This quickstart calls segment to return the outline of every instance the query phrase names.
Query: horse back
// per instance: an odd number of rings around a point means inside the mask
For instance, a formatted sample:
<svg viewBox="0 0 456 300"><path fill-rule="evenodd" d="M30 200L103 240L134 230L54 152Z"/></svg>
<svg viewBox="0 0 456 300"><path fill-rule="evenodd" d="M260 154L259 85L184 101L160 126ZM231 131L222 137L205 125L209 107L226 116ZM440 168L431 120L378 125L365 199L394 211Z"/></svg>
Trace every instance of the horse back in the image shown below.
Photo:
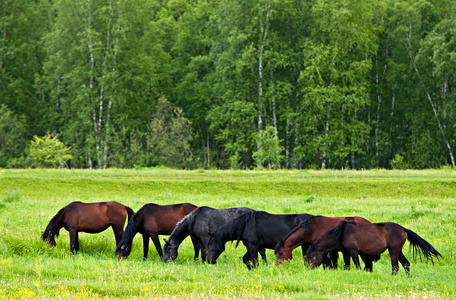
<svg viewBox="0 0 456 300"><path fill-rule="evenodd" d="M188 203L169 205L161 205L150 203L142 207L137 213L136 221L139 227L142 227L139 232L144 231L151 232L155 234L164 235L170 235L178 223L183 220L185 216L186 216L198 208L198 207L192 204Z"/></svg>
<svg viewBox="0 0 456 300"><path fill-rule="evenodd" d="M73 202L64 207L64 221L63 219L64 226L67 230L72 229L89 233L97 233L103 231L111 225L113 220L117 221L118 218L122 219L122 213L124 223L127 213L125 208L122 204L115 202L103 202L93 203Z"/></svg>
<svg viewBox="0 0 456 300"><path fill-rule="evenodd" d="M366 254L374 255L384 252L387 248L401 246L402 247L405 242L406 238L405 232L401 226L395 223L388 223L348 223L344 232L344 246L349 247L355 246L362 252Z"/></svg>

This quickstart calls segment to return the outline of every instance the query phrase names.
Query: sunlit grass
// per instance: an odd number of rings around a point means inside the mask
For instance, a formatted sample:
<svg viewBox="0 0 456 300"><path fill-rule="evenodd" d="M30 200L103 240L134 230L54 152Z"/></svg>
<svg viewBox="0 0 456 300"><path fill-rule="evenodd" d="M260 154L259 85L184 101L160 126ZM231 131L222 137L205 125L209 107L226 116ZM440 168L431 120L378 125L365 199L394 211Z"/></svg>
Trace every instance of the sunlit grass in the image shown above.
<svg viewBox="0 0 456 300"><path fill-rule="evenodd" d="M266 172L242 171L177 171L158 168L143 170L0 170L0 298L11 299L63 298L102 299L109 298L212 299L235 298L260 299L307 299L326 298L359 299L435 299L454 298L456 290L456 231L456 207L453 200L456 195L455 172L450 170L410 171L288 171ZM142 239L138 233L134 240L132 253L127 260L118 261L114 255L115 245L112 229L99 234L80 233L80 253L71 256L68 231L62 229L56 247L50 247L40 239L41 232L60 208L72 201L94 202L116 200L137 210L147 203L169 204L187 202L219 208L245 206L274 213L292 213L301 212L334 216L360 215L374 222L393 221L413 230L429 242L443 255L443 259L433 263L414 259L407 243L404 247L404 253L411 263L411 275L407 276L401 267L398 276L392 276L389 255L385 252L379 262L374 263L374 273L367 273L353 269L349 271L320 269L311 270L305 266L299 248L294 251L292 261L276 268L272 250L267 251L269 263L249 272L242 262L242 257L246 250L241 244L237 249L230 242L215 266L193 261L193 247L188 239L179 247L179 256L174 263L163 264L151 242L149 252L149 259L142 262Z"/></svg>

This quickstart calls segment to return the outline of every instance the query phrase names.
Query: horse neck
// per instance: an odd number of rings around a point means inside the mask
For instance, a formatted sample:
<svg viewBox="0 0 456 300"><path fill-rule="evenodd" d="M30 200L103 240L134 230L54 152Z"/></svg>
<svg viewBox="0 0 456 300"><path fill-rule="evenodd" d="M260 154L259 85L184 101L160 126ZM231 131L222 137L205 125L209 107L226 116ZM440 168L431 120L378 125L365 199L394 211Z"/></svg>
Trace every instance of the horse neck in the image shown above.
<svg viewBox="0 0 456 300"><path fill-rule="evenodd" d="M177 225L171 234L168 240L168 241L171 245L176 246L180 245L185 238L190 235L189 222L188 218L185 218L184 220L177 224Z"/></svg>
<svg viewBox="0 0 456 300"><path fill-rule="evenodd" d="M286 250L290 250L290 251L307 242L306 235L303 234L304 229L303 228L299 228L284 239L284 244L283 249Z"/></svg>
<svg viewBox="0 0 456 300"><path fill-rule="evenodd" d="M136 234L137 234L138 230L139 222L138 218L138 214L137 214L133 216L127 224L127 225L122 235L122 240L126 242L132 242L133 239Z"/></svg>
<svg viewBox="0 0 456 300"><path fill-rule="evenodd" d="M63 226L63 215L62 210L52 218L45 229L45 233L46 231L48 234L48 239L52 241L56 235L58 236L59 231Z"/></svg>

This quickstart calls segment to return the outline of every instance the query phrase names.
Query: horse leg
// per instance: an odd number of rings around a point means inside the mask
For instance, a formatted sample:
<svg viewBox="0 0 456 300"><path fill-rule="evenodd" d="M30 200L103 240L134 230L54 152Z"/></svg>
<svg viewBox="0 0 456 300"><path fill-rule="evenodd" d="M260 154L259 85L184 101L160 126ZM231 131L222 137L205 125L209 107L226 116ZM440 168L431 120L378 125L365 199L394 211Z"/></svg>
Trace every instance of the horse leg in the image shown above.
<svg viewBox="0 0 456 300"><path fill-rule="evenodd" d="M344 250L345 251L342 251L344 263L344 270L349 270L350 268L350 258L351 258L349 253L348 252Z"/></svg>
<svg viewBox="0 0 456 300"><path fill-rule="evenodd" d="M256 268L258 265L258 255L259 249L258 249L255 247L249 247L248 250L250 254L250 258L252 262L253 266L253 268Z"/></svg>
<svg viewBox="0 0 456 300"><path fill-rule="evenodd" d="M401 251L398 257L400 263L401 263L404 268L407 275L411 274L410 273L410 262L407 260L402 251Z"/></svg>
<svg viewBox="0 0 456 300"><path fill-rule="evenodd" d="M328 268L331 269L332 267L331 259L328 257L328 253L324 253L326 254L323 254L323 262L322 260L323 267L324 269Z"/></svg>
<svg viewBox="0 0 456 300"><path fill-rule="evenodd" d="M118 226L112 225L112 227L114 234L116 242L116 248L117 246L122 239L123 228Z"/></svg>
<svg viewBox="0 0 456 300"><path fill-rule="evenodd" d="M392 268L392 275L396 275L399 270L399 264L398 262L399 252L396 250L389 248L389 252L391 260Z"/></svg>
<svg viewBox="0 0 456 300"><path fill-rule="evenodd" d="M199 255L200 250L200 246L197 240L198 239L196 239L192 236L190 236L191 239L193 244L194 252L195 253L194 256L194 262L196 262Z"/></svg>
<svg viewBox="0 0 456 300"><path fill-rule="evenodd" d="M143 260L147 260L148 256L149 246L149 235L147 234L142 234L143 242Z"/></svg>
<svg viewBox="0 0 456 300"><path fill-rule="evenodd" d="M250 264L251 258L250 253L248 250L243 257L243 263L247 266L248 270L251 270L252 268Z"/></svg>
<svg viewBox="0 0 456 300"><path fill-rule="evenodd" d="M265 249L261 249L259 252L261 256L264 263L265 264L267 264L267 258L265 253Z"/></svg>
<svg viewBox="0 0 456 300"><path fill-rule="evenodd" d="M74 229L70 229L69 231L70 237L70 249L72 254L74 254L74 252L78 252L79 250L78 232Z"/></svg>
<svg viewBox="0 0 456 300"><path fill-rule="evenodd" d="M155 234L151 234L151 238L153 242L160 257L161 258L163 257L163 253L161 245L159 240L158 235Z"/></svg>
<svg viewBox="0 0 456 300"><path fill-rule="evenodd" d="M373 271L373 262L371 258L367 255L360 254L361 258L363 261L365 265L364 271L374 272Z"/></svg>
<svg viewBox="0 0 456 300"><path fill-rule="evenodd" d="M350 255L357 269L361 269L361 268L358 255L358 251L351 249L353 250L349 250L348 252Z"/></svg>
<svg viewBox="0 0 456 300"><path fill-rule="evenodd" d="M332 264L332 268L337 269L338 267L338 258L339 256L338 251L334 251L330 252L330 259Z"/></svg>

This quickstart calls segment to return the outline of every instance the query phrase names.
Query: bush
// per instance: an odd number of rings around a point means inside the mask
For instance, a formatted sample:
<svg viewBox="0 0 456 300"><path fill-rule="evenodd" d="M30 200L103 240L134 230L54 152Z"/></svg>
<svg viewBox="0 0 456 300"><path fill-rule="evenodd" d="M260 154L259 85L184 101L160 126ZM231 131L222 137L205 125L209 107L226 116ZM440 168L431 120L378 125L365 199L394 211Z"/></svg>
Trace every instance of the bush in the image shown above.
<svg viewBox="0 0 456 300"><path fill-rule="evenodd" d="M33 167L42 168L68 167L66 162L74 157L70 153L70 148L65 147L63 143L58 140L58 136L49 134L42 138L34 135L34 140L30 142L29 158L32 162Z"/></svg>
<svg viewBox="0 0 456 300"><path fill-rule="evenodd" d="M399 155L401 154L396 154L394 158L394 159L391 160L391 167L394 169L406 169L406 164L404 160L403 156Z"/></svg>

